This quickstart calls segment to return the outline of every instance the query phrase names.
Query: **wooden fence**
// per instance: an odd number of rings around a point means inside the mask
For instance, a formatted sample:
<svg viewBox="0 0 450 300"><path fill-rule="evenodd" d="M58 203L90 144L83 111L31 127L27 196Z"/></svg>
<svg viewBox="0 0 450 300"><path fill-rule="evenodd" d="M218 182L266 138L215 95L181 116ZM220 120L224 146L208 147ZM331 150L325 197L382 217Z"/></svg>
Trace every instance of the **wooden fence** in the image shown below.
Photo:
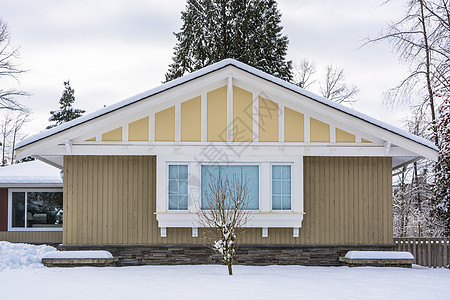
<svg viewBox="0 0 450 300"><path fill-rule="evenodd" d="M450 263L450 238L394 238L394 242L396 245L398 251L407 251L412 253L415 259L414 263L420 265L428 267L449 267Z"/></svg>

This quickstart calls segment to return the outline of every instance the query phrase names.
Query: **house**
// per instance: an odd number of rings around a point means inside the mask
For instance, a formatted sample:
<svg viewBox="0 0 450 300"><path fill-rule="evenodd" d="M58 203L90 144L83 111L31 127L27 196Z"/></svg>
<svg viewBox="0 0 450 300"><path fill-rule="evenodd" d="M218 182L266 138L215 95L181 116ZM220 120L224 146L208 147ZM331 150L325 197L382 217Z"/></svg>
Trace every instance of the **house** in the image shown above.
<svg viewBox="0 0 450 300"><path fill-rule="evenodd" d="M63 181L60 175L61 170L45 163L36 160L7 166L0 168L0 241L36 243L58 244L62 242L63 212L62 208L63 202Z"/></svg>
<svg viewBox="0 0 450 300"><path fill-rule="evenodd" d="M123 264L211 262L196 220L196 212L201 209L210 174L243 172L249 180L251 218L245 235L239 242L238 262L260 264L271 263L338 264L338 256L349 250L393 249L392 208L392 170L424 157L436 161L438 154L436 147L430 142L321 97L232 59L227 59L98 111L38 134L17 145L18 157L32 156L64 170L64 206L63 249L107 249L119 256Z"/></svg>

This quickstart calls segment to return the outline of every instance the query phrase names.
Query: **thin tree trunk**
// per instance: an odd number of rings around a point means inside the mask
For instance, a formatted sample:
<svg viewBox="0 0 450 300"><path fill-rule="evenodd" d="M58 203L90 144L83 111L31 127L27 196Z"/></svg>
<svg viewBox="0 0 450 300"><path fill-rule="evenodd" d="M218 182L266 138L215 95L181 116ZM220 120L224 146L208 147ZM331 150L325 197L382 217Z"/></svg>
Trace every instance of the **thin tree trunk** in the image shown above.
<svg viewBox="0 0 450 300"><path fill-rule="evenodd" d="M14 129L13 138L12 144L11 157L11 165L14 164L15 144L17 132L17 126L15 130Z"/></svg>
<svg viewBox="0 0 450 300"><path fill-rule="evenodd" d="M436 120L435 106L431 82L430 66L431 64L431 55L429 46L428 41L427 31L425 21L423 0L419 0L421 11L421 17L420 21L422 25L423 35L425 47L426 59L426 74L425 72L426 77L427 87L429 100L432 119L433 124L434 124L433 128L434 134L434 141L436 146L439 146L439 139L437 133L437 129L435 124Z"/></svg>
<svg viewBox="0 0 450 300"><path fill-rule="evenodd" d="M228 267L228 271L229 275L233 275L232 270L232 263L230 262L227 263Z"/></svg>

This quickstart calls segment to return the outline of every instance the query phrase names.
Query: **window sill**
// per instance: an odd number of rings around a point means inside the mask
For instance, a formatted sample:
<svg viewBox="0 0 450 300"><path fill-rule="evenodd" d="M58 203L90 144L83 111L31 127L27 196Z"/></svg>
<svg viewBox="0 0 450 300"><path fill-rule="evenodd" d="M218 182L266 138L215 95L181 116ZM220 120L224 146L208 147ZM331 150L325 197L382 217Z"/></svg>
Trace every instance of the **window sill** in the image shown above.
<svg viewBox="0 0 450 300"><path fill-rule="evenodd" d="M300 228L303 218L304 212L282 211L272 211L268 212L254 211L249 211L250 215L250 219L245 227L252 228ZM195 212L181 211L170 211L166 212L155 212L158 223L158 227L163 228L179 227L196 228L201 227L198 221L198 217Z"/></svg>

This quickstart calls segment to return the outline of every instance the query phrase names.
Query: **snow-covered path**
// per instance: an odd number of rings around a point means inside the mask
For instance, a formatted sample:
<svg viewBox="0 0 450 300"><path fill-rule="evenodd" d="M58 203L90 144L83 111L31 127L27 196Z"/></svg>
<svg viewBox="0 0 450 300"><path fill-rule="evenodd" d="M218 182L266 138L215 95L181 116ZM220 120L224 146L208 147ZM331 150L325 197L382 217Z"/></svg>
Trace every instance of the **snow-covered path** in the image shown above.
<svg viewBox="0 0 450 300"><path fill-rule="evenodd" d="M279 266L258 267L254 266L234 266L234 276L228 276L225 266L208 265L206 266L153 266L109 268L64 268L26 267L15 269L6 269L0 272L0 298L5 299L109 299L253 299L449 299L450 269L431 269L416 267L412 269L390 268L371 268Z"/></svg>

